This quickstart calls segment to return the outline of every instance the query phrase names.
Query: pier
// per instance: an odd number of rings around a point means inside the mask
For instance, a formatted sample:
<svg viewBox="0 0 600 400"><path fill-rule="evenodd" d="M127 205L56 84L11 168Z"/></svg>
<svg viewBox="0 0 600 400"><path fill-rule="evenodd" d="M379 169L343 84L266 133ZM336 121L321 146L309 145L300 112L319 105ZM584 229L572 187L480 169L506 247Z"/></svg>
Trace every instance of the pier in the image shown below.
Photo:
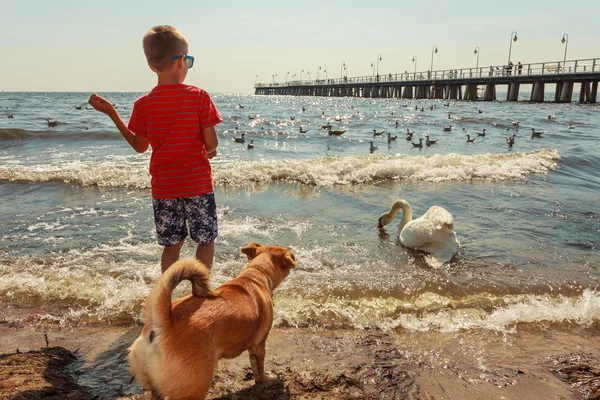
<svg viewBox="0 0 600 400"><path fill-rule="evenodd" d="M281 95L306 96L384 98L417 99L477 100L490 101L503 100L510 101L518 101L520 88L524 85L531 85L530 102L543 102L546 86L555 85L554 102L565 103L571 102L575 85L580 86L579 103L597 103L598 83L600 79L600 58L588 59L484 67L417 72L407 72L396 74L363 76L359 77L343 77L332 79L290 81L283 83L259 83L255 85L255 95ZM506 98L498 99L497 86L506 86Z"/></svg>

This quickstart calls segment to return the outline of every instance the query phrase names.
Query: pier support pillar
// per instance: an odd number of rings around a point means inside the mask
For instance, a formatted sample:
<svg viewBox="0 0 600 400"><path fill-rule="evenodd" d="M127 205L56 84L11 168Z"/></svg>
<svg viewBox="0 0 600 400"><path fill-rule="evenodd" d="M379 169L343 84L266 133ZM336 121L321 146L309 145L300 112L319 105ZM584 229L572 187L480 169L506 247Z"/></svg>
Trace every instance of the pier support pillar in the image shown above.
<svg viewBox="0 0 600 400"><path fill-rule="evenodd" d="M536 82L533 84L532 91L530 101L535 102L543 102L544 100L544 86L545 86L543 82Z"/></svg>
<svg viewBox="0 0 600 400"><path fill-rule="evenodd" d="M402 98L407 99L412 99L413 97L413 87L411 86L405 86L402 94Z"/></svg>
<svg viewBox="0 0 600 400"><path fill-rule="evenodd" d="M478 97L477 86L476 84L467 84L465 90L464 100L473 101L473 100L477 100Z"/></svg>
<svg viewBox="0 0 600 400"><path fill-rule="evenodd" d="M562 88L559 102L561 102L566 103L571 102L573 90L573 87L574 83L572 82L564 82L562 86Z"/></svg>
<svg viewBox="0 0 600 400"><path fill-rule="evenodd" d="M582 82L581 85L580 93L580 97L579 101L580 103L584 103L589 102L589 101L591 94L591 87L590 82Z"/></svg>
<svg viewBox="0 0 600 400"><path fill-rule="evenodd" d="M591 86L591 91L589 101L591 103L596 103L597 101L598 82L598 81L594 82L593 82Z"/></svg>
<svg viewBox="0 0 600 400"><path fill-rule="evenodd" d="M484 94L484 101L495 101L496 99L496 89L495 84L486 84L486 86Z"/></svg>
<svg viewBox="0 0 600 400"><path fill-rule="evenodd" d="M512 82L514 83L510 83L508 88L507 95L507 101L518 101L519 92L520 84L518 83Z"/></svg>

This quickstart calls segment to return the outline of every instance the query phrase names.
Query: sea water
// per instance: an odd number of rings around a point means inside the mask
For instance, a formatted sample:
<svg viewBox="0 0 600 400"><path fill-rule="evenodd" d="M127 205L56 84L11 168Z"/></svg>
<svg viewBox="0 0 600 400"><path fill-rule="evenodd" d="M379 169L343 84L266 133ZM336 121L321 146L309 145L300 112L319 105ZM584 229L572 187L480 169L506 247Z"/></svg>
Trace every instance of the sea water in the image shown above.
<svg viewBox="0 0 600 400"><path fill-rule="evenodd" d="M236 276L247 262L238 249L251 242L290 247L297 257L297 267L275 293L275 326L429 331L480 328L511 333L521 323L539 324L567 321L585 326L600 318L600 206L600 109L598 105L343 98L291 97L215 94L211 95L224 120L217 128L220 142L217 157L212 160L219 225L212 279L214 287ZM131 149L107 117L85 105L90 93L0 93L0 315L4 321L19 323L53 322L63 325L140 323L143 301L159 275L161 248L156 242L148 170L150 151L139 155ZM409 201L417 218L435 204L453 213L460 248L454 260L438 268L429 267L422 253L402 247L397 239L399 218L380 232L374 228L380 215L399 197ZM104 93L127 122L134 100L143 93ZM404 137L407 129L414 131L413 142L427 134L438 143L418 149ZM347 131L340 136L329 136L325 124ZM195 247L187 242L182 255L193 256ZM531 138L531 127L545 132L541 138ZM506 137L516 133L515 145L508 148ZM177 295L189 293L189 286L181 284ZM233 141L245 132L246 144ZM398 138L388 144L387 133ZM59 123L49 128L46 118ZM466 133L477 139L467 144Z"/></svg>

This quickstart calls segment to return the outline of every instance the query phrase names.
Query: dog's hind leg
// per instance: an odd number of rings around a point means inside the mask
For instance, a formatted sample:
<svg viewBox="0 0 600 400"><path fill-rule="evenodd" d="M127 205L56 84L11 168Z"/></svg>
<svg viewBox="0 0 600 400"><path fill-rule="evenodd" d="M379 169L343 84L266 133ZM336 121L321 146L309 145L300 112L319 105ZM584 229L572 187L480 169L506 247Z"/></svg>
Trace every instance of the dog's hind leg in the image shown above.
<svg viewBox="0 0 600 400"><path fill-rule="evenodd" d="M262 342L256 345L249 349L249 354L250 362L253 372L256 383L261 383L269 381L269 377L265 374L264 369L264 361L266 350L266 341L262 341Z"/></svg>

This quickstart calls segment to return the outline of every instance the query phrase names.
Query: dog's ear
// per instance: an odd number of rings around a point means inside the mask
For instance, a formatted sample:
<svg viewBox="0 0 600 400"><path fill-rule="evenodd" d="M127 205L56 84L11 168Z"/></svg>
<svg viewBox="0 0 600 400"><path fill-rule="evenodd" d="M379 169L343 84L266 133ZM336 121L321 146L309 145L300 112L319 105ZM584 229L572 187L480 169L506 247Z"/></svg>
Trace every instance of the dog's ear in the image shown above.
<svg viewBox="0 0 600 400"><path fill-rule="evenodd" d="M290 250L286 249L285 250L282 256L283 261L283 265L285 265L288 269L292 269L295 268L296 264L296 259L294 255Z"/></svg>
<svg viewBox="0 0 600 400"><path fill-rule="evenodd" d="M242 248L241 247L241 252L245 254L247 256L248 260L251 260L255 258L257 254L257 249L262 246L261 245L257 243L252 242L246 246Z"/></svg>

